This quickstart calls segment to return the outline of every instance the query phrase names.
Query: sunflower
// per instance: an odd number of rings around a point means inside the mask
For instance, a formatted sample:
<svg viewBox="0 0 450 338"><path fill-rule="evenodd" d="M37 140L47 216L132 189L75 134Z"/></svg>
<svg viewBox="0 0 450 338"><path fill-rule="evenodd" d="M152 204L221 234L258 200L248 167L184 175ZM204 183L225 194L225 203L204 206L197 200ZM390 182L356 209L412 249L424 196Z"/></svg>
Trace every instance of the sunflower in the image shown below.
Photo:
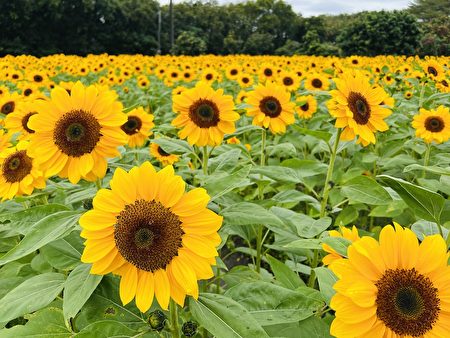
<svg viewBox="0 0 450 338"><path fill-rule="evenodd" d="M429 59L422 64L423 71L426 73L428 77L434 80L443 78L445 72L443 67L440 63L433 59Z"/></svg>
<svg viewBox="0 0 450 338"><path fill-rule="evenodd" d="M10 133L21 133L19 139L29 139L32 134L34 134L34 130L30 129L28 124L30 117L37 113L35 110L35 101L29 101L27 102L23 102L18 109L17 109L12 113L7 115L5 119L5 126Z"/></svg>
<svg viewBox="0 0 450 338"><path fill-rule="evenodd" d="M286 125L289 125L295 122L294 113L294 103L290 101L290 94L285 88L269 81L264 84L259 84L254 91L249 92L246 102L250 106L247 110L247 115L252 116L253 120L252 124L255 125L270 129L272 133L285 133L286 129Z"/></svg>
<svg viewBox="0 0 450 338"><path fill-rule="evenodd" d="M86 239L84 251L81 260L86 263L92 263L91 273L104 275L111 272L121 276L120 287L120 297L124 305L135 299L137 307L143 312L149 309L155 296L162 309L167 309L170 298L182 306L187 294L197 299L199 290L197 280L210 278L214 275L210 265L215 265L216 248L222 241L217 232L222 223L222 218L207 208L210 197L203 188L197 188L185 193L185 183L181 177L174 174L173 167L169 165L157 172L149 162L145 162L139 167L135 167L127 173L122 168L117 168L110 183L111 189L100 189L93 201L93 209L84 214L80 219L80 224L83 230L81 236Z"/></svg>
<svg viewBox="0 0 450 338"><path fill-rule="evenodd" d="M334 230L328 231L329 237L337 237L346 239L352 242L356 241L356 240L360 239L358 232L358 230L354 225L351 229L341 226L339 231ZM322 243L322 249L329 254L323 258L322 261L324 265L329 265L338 260L343 258L342 256L326 243Z"/></svg>
<svg viewBox="0 0 450 338"><path fill-rule="evenodd" d="M224 95L222 89L215 90L205 83L199 81L194 88L184 91L179 95L173 96L173 110L180 114L172 121L172 125L178 128L184 128L177 133L181 139L187 138L189 143L201 146L209 145L213 146L218 145L222 142L224 134L229 134L235 132L235 126L234 122L239 119L239 114L233 111L234 107L233 98L228 95Z"/></svg>
<svg viewBox="0 0 450 338"><path fill-rule="evenodd" d="M7 115L13 113L21 102L22 100L21 96L16 92L10 93L8 92L4 94L4 95L0 97L0 113L4 115Z"/></svg>
<svg viewBox="0 0 450 338"><path fill-rule="evenodd" d="M241 67L235 64L231 64L233 65L228 66L225 71L226 77L231 80L236 80L241 72Z"/></svg>
<svg viewBox="0 0 450 338"><path fill-rule="evenodd" d="M296 91L298 88L300 84L300 78L295 72L291 72L283 71L277 76L277 81L280 85L284 86L287 90L292 91Z"/></svg>
<svg viewBox="0 0 450 338"><path fill-rule="evenodd" d="M433 142L440 143L446 142L450 137L450 109L441 105L436 109L428 110L421 108L419 114L414 116L413 120L412 125L416 130L416 136L421 138L425 140L425 142L429 143Z"/></svg>
<svg viewBox="0 0 450 338"><path fill-rule="evenodd" d="M276 75L276 71L274 66L273 65L268 63L265 63L261 65L258 73L258 78L260 83L262 83L268 80L274 79Z"/></svg>
<svg viewBox="0 0 450 338"><path fill-rule="evenodd" d="M408 100L412 98L413 97L413 93L410 91L406 91L404 94L404 98Z"/></svg>
<svg viewBox="0 0 450 338"><path fill-rule="evenodd" d="M27 125L30 129L36 131L31 139L30 153L41 165L47 176L58 175L63 178L68 177L71 183L76 183L82 178L93 181L104 176L107 168L107 159L121 155L116 147L127 143L127 135L121 130L121 126L127 121L126 115L122 113L122 104L116 100L117 93L110 91L99 92L95 86L84 87L79 81L72 88L70 97L63 87L57 87L51 91L51 100L47 101L40 100L36 101L35 106L37 114L31 116Z"/></svg>
<svg viewBox="0 0 450 338"><path fill-rule="evenodd" d="M36 166L36 161L30 157L28 151L29 143L25 141L21 141L16 146L5 149L0 154L0 196L2 200L11 199L17 196L26 195L30 195L35 188L42 189L46 187L45 178L42 171Z"/></svg>
<svg viewBox="0 0 450 338"><path fill-rule="evenodd" d="M253 77L247 74L243 74L239 76L237 80L241 88L247 88L252 86L254 82L254 81Z"/></svg>
<svg viewBox="0 0 450 338"><path fill-rule="evenodd" d="M211 85L214 81L219 80L220 76L218 72L213 69L209 68L205 70L204 70L201 75L200 80Z"/></svg>
<svg viewBox="0 0 450 338"><path fill-rule="evenodd" d="M298 96L296 99L296 105L297 103L296 111L299 117L306 119L307 119L311 118L314 113L316 112L317 108L317 100L312 95L308 95L306 96Z"/></svg>
<svg viewBox="0 0 450 338"><path fill-rule="evenodd" d="M38 70L33 70L35 71L30 72L27 77L28 77L29 81L37 84L44 85L45 83L48 79L48 77L46 73Z"/></svg>
<svg viewBox="0 0 450 338"><path fill-rule="evenodd" d="M10 135L7 133L5 133L4 129L0 129L0 152L4 151L6 148L11 147L10 139Z"/></svg>
<svg viewBox="0 0 450 338"><path fill-rule="evenodd" d="M329 81L327 77L321 74L317 73L312 73L314 74L308 74L305 80L304 85L305 89L312 91L317 91L319 90L324 91L328 90L329 86Z"/></svg>
<svg viewBox="0 0 450 338"><path fill-rule="evenodd" d="M171 165L179 161L179 156L174 154L171 154L165 151L156 143L151 143L150 146L150 154L154 157L164 166Z"/></svg>
<svg viewBox="0 0 450 338"><path fill-rule="evenodd" d="M227 140L227 144L239 144L241 143L239 139L236 137L232 137L228 139Z"/></svg>
<svg viewBox="0 0 450 338"><path fill-rule="evenodd" d="M236 98L236 103L239 104L245 103L248 96L248 92L244 91L246 90L241 90L238 94Z"/></svg>
<svg viewBox="0 0 450 338"><path fill-rule="evenodd" d="M150 130L155 126L153 122L154 116L146 112L143 107L139 107L134 109L127 113L127 121L120 127L128 136L129 134L128 145L131 147L138 147L143 146L147 139L152 133Z"/></svg>
<svg viewBox="0 0 450 338"><path fill-rule="evenodd" d="M357 143L361 143L365 146L376 142L374 132L377 131L386 131L389 127L383 120L392 113L389 109L382 107L382 104L388 97L387 93L380 87L373 87L364 77L357 73L354 75L345 75L340 79L335 79L337 90L330 91L332 97L328 104L328 108L331 115L336 118L335 127L344 129L341 136L341 140L353 140L355 136L359 136Z"/></svg>
<svg viewBox="0 0 450 338"><path fill-rule="evenodd" d="M333 263L329 268L339 277L334 287L337 292L333 297L330 305L336 316L331 326L331 334L336 337L447 337L450 330L450 269L447 262L449 257L445 240L439 235L426 236L420 245L413 231L395 224L395 229L390 225L383 228L378 241L366 235L348 247L348 259L342 259Z"/></svg>

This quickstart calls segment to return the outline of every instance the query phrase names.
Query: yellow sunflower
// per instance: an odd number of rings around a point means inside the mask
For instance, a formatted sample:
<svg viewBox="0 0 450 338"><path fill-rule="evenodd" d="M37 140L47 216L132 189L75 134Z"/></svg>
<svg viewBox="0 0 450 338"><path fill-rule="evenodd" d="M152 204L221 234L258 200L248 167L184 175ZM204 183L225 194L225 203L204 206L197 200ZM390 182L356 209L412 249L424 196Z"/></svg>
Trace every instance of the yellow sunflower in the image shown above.
<svg viewBox="0 0 450 338"><path fill-rule="evenodd" d="M213 69L209 68L203 71L200 78L201 80L202 81L209 84L212 84L214 81L219 80L220 76L218 72Z"/></svg>
<svg viewBox="0 0 450 338"><path fill-rule="evenodd" d="M45 178L42 171L36 166L36 161L30 157L28 153L29 143L25 141L21 141L16 146L3 150L0 154L0 196L2 200L11 199L17 196L26 195L30 195L35 188L42 189L46 187Z"/></svg>
<svg viewBox="0 0 450 338"><path fill-rule="evenodd" d="M137 307L143 312L147 311L152 304L154 295L162 309L167 309L170 298L183 307L186 294L198 298L198 287L197 280L210 278L214 275L210 265L215 264L216 248L222 241L217 232L222 223L222 218L207 208L210 197L203 188L197 188L185 193L185 183L181 177L174 174L173 166L167 166L158 173L148 161L138 167L134 167L128 173L118 167L110 183L111 189L100 189L93 201L93 209L84 214L80 219L80 224L83 230L81 236L87 239L81 261L92 264L91 273L104 275L111 272L121 276L120 287L120 298L125 305L135 298Z"/></svg>
<svg viewBox="0 0 450 338"><path fill-rule="evenodd" d="M51 101L36 101L35 106L37 113L29 118L28 127L35 132L31 140L30 153L41 165L47 176L58 175L63 178L68 177L71 183L76 183L82 178L92 182L104 176L107 169L107 158L112 158L120 155L117 147L127 143L127 135L121 130L121 126L127 121L126 115L122 113L122 104L116 100L115 92L105 91L99 92L95 86L85 87L78 81L72 88L70 97L63 87L57 87L51 91Z"/></svg>
<svg viewBox="0 0 450 338"><path fill-rule="evenodd" d="M270 129L272 133L285 133L286 129L286 125L289 125L295 122L294 111L295 104L290 100L290 93L283 87L269 81L264 84L259 84L254 91L249 92L246 103L250 105L246 114L253 117L253 125L261 126Z"/></svg>
<svg viewBox="0 0 450 338"><path fill-rule="evenodd" d="M224 134L229 134L235 132L235 126L234 122L239 119L239 115L234 110L234 104L232 96L222 94L224 89L215 90L205 83L199 81L194 88L185 91L178 95L173 96L173 110L179 114L172 122L172 125L178 128L184 128L177 133L181 139L187 138L188 142L199 146L209 145L214 146L218 145L222 142Z"/></svg>
<svg viewBox="0 0 450 338"><path fill-rule="evenodd" d="M23 102L19 108L15 110L15 112L7 115L5 119L5 126L10 133L20 133L19 139L21 140L25 139L29 139L32 134L34 134L34 130L30 129L28 125L29 120L32 115L37 114L35 110L35 101L26 101L28 102Z"/></svg>
<svg viewBox="0 0 450 338"><path fill-rule="evenodd" d="M450 269L447 262L449 257L445 240L439 235L427 236L420 244L412 231L395 224L395 228L389 225L381 230L379 242L366 235L348 247L348 259L342 259L333 263L329 268L339 277L333 288L338 292L333 297L330 305L336 316L331 326L331 334L337 338L372 337L448 337L450 330Z"/></svg>
<svg viewBox="0 0 450 338"><path fill-rule="evenodd" d="M446 107L441 105L436 109L428 110L421 108L419 114L414 116L413 120L412 125L416 130L416 136L421 138L425 140L425 142L429 143L433 142L440 143L446 142L450 137L450 109Z"/></svg>
<svg viewBox="0 0 450 338"><path fill-rule="evenodd" d="M342 226L338 231L334 230L328 231L329 237L335 237L344 238L349 240L353 242L359 239L358 229L354 226L350 229ZM336 261L343 258L342 256L326 243L322 243L322 248L323 250L329 254L322 259L323 265L327 265L331 264Z"/></svg>
<svg viewBox="0 0 450 338"><path fill-rule="evenodd" d="M423 71L427 74L428 77L434 80L438 79L442 79L444 77L445 73L443 66L436 60L434 59L429 59L422 64Z"/></svg>
<svg viewBox="0 0 450 338"><path fill-rule="evenodd" d="M10 139L10 135L7 133L5 133L4 129L0 129L0 152L4 151L6 148L11 147Z"/></svg>
<svg viewBox="0 0 450 338"><path fill-rule="evenodd" d="M134 109L127 113L127 121L120 127L128 136L129 134L128 145L131 147L139 147L143 145L151 134L152 134L151 130L154 126L153 120L154 116L146 112L143 107L139 107Z"/></svg>
<svg viewBox="0 0 450 338"><path fill-rule="evenodd" d="M6 93L1 96L0 97L0 113L4 115L7 115L13 113L21 103L22 99L22 97L16 92L11 93L7 92L4 92Z"/></svg>
<svg viewBox="0 0 450 338"><path fill-rule="evenodd" d="M324 75L318 73L314 73L312 74L308 74L305 80L304 85L305 89L312 91L316 91L320 90L323 91L328 90L330 83L329 84L329 79Z"/></svg>
<svg viewBox="0 0 450 338"><path fill-rule="evenodd" d="M306 119L307 119L311 118L314 113L316 112L317 108L317 100L312 95L308 95L306 96L298 96L296 99L296 105L297 103L296 111L299 117Z"/></svg>
<svg viewBox="0 0 450 338"><path fill-rule="evenodd" d="M177 155L168 153L161 148L157 143L152 143L150 144L150 148L149 150L151 155L157 159L163 166L171 165L179 161L179 156Z"/></svg>
<svg viewBox="0 0 450 338"><path fill-rule="evenodd" d="M254 83L254 81L253 76L247 74L243 74L239 76L237 80L241 88L246 88L251 87Z"/></svg>
<svg viewBox="0 0 450 338"><path fill-rule="evenodd" d="M300 82L300 77L294 72L281 71L277 76L277 81L280 85L284 86L287 90L291 91L295 91L299 88Z"/></svg>
<svg viewBox="0 0 450 338"><path fill-rule="evenodd" d="M336 118L335 127L344 129L341 136L341 140L353 140L355 136L359 136L357 143L361 143L365 146L376 141L374 132L388 130L388 126L383 120L393 112L382 106L383 102L388 98L388 94L380 87L373 87L364 77L359 74L354 75L344 75L339 79L335 79L337 90L330 91L332 97L328 104L328 108L331 115Z"/></svg>

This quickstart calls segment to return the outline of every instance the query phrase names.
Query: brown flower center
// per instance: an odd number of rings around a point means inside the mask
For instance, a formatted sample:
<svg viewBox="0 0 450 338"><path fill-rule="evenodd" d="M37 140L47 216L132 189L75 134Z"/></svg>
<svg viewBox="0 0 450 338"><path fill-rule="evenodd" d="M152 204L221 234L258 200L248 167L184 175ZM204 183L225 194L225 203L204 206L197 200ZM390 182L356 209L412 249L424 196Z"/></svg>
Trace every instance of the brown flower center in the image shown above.
<svg viewBox="0 0 450 338"><path fill-rule="evenodd" d="M267 96L269 97L264 97L260 102L259 108L265 115L270 117L273 118L277 117L281 114L282 108L280 103L278 99L272 96Z"/></svg>
<svg viewBox="0 0 450 338"><path fill-rule="evenodd" d="M243 83L246 84L250 82L249 78L245 77L243 77L242 80Z"/></svg>
<svg viewBox="0 0 450 338"><path fill-rule="evenodd" d="M87 153L91 153L97 144L101 136L101 126L96 118L89 112L82 110L74 110L64 114L56 123L53 135L54 142L63 153L73 157L80 157Z"/></svg>
<svg viewBox="0 0 450 338"><path fill-rule="evenodd" d="M217 106L213 101L206 99L199 99L192 104L189 109L189 117L198 127L203 128L207 128L216 126L220 120L219 115L219 110Z"/></svg>
<svg viewBox="0 0 450 338"><path fill-rule="evenodd" d="M367 124L371 116L370 111L370 106L367 101L365 97L361 94L356 92L350 92L347 101L348 101L348 105L353 114L353 118L358 124L363 125Z"/></svg>
<svg viewBox="0 0 450 338"><path fill-rule="evenodd" d="M316 78L314 79L313 79L311 83L314 88L321 88L323 84L321 80Z"/></svg>
<svg viewBox="0 0 450 338"><path fill-rule="evenodd" d="M25 89L23 93L25 95L23 96L28 96L32 94L32 89L28 88L26 89Z"/></svg>
<svg viewBox="0 0 450 338"><path fill-rule="evenodd" d="M207 73L209 74L206 74L205 79L209 81L213 79L213 75L211 73Z"/></svg>
<svg viewBox="0 0 450 338"><path fill-rule="evenodd" d="M264 75L268 77L272 76L273 74L273 73L272 69L268 68L265 68L264 71Z"/></svg>
<svg viewBox="0 0 450 338"><path fill-rule="evenodd" d="M445 125L444 121L441 117L437 116L430 116L432 117L428 117L425 121L425 127L428 131L437 133L438 132L442 131L445 127Z"/></svg>
<svg viewBox="0 0 450 338"><path fill-rule="evenodd" d="M284 77L283 79L283 83L285 86L289 86L293 85L294 82L292 78L290 77Z"/></svg>
<svg viewBox="0 0 450 338"><path fill-rule="evenodd" d="M157 150L160 155L166 157L166 156L170 156L172 154L165 152L167 151L164 151L159 145L157 149Z"/></svg>
<svg viewBox="0 0 450 338"><path fill-rule="evenodd" d="M236 69L232 69L230 72L231 75L233 76L237 75L238 71Z"/></svg>
<svg viewBox="0 0 450 338"><path fill-rule="evenodd" d="M33 80L36 82L41 82L43 81L43 77L40 75L34 75Z"/></svg>
<svg viewBox="0 0 450 338"><path fill-rule="evenodd" d="M133 135L139 132L142 126L142 122L140 118L136 116L128 116L128 120L121 126L121 128L125 133L129 135Z"/></svg>
<svg viewBox="0 0 450 338"><path fill-rule="evenodd" d="M301 110L305 111L306 112L307 112L309 108L309 104L307 101L306 103L301 106L300 105Z"/></svg>
<svg viewBox="0 0 450 338"><path fill-rule="evenodd" d="M427 70L429 74L433 75L434 76L438 76L438 73L436 69L432 66L428 66Z"/></svg>
<svg viewBox="0 0 450 338"><path fill-rule="evenodd" d="M32 159L27 155L25 150L21 150L14 153L8 156L5 160L2 167L2 174L6 181L6 182L11 183L20 182L24 178L31 172L32 168Z"/></svg>
<svg viewBox="0 0 450 338"><path fill-rule="evenodd" d="M392 269L386 270L384 274L375 284L378 290L376 301L377 309L376 313L378 318L384 322L384 324L399 336L406 336L419 337L424 335L432 329L438 318L440 310L440 301L438 297L438 289L433 284L429 278L419 273L414 268L409 270L405 269Z"/></svg>
<svg viewBox="0 0 450 338"><path fill-rule="evenodd" d="M15 108L15 103L14 101L11 101L4 103L2 107L1 108L1 112L2 114L7 115L13 112L14 112Z"/></svg>
<svg viewBox="0 0 450 338"><path fill-rule="evenodd" d="M183 232L179 218L168 209L163 206L160 202L154 201L137 200L134 204L126 205L117 217L117 223L115 226L114 235L116 246L121 255L129 262L141 270L150 271L155 271L161 268L164 269L178 253L178 250L181 246Z"/></svg>
<svg viewBox="0 0 450 338"><path fill-rule="evenodd" d="M30 117L38 113L35 112L31 112L27 114L22 118L21 122L23 129L27 132L31 134L36 132L35 131L29 128L28 123Z"/></svg>

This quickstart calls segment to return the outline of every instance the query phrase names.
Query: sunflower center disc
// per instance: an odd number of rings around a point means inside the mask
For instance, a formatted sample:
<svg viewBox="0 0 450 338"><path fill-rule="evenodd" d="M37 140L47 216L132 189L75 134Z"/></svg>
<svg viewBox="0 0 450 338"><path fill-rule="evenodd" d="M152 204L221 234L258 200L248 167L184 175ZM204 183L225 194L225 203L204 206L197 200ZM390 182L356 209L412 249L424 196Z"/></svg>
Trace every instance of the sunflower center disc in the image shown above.
<svg viewBox="0 0 450 338"><path fill-rule="evenodd" d="M293 81L292 78L288 77L285 77L283 80L283 84L287 86L293 85Z"/></svg>
<svg viewBox="0 0 450 338"><path fill-rule="evenodd" d="M210 100L204 99L199 99L190 106L189 111L189 117L198 127L202 128L206 128L213 127L217 125L219 121L219 110L216 104Z"/></svg>
<svg viewBox="0 0 450 338"><path fill-rule="evenodd" d="M171 154L164 151L159 145L157 150L158 152L161 156L168 156Z"/></svg>
<svg viewBox="0 0 450 338"><path fill-rule="evenodd" d="M349 107L353 114L353 117L356 123L363 125L367 124L371 116L370 111L370 107L365 97L359 93L354 92L350 92L348 99L348 103Z"/></svg>
<svg viewBox="0 0 450 338"><path fill-rule="evenodd" d="M62 152L70 156L76 157L80 157L87 153L92 152L99 140L101 135L100 131L101 127L98 121L91 113L81 110L75 110L64 114L56 123L53 135L54 142Z"/></svg>
<svg viewBox="0 0 450 338"><path fill-rule="evenodd" d="M213 76L212 74L208 74L207 73L206 78L208 81L212 80Z"/></svg>
<svg viewBox="0 0 450 338"><path fill-rule="evenodd" d="M28 123L30 117L36 114L36 112L32 112L27 114L22 118L21 122L22 126L24 129L26 131L31 134L31 133L35 133L35 131L29 128Z"/></svg>
<svg viewBox="0 0 450 338"><path fill-rule="evenodd" d="M445 126L444 122L442 119L442 118L434 116L435 117L428 117L425 121L425 127L428 131L433 132L439 132L443 130Z"/></svg>
<svg viewBox="0 0 450 338"><path fill-rule="evenodd" d="M11 113L15 110L15 103L12 101L8 102L7 102L2 106L1 111L2 114L7 115Z"/></svg>
<svg viewBox="0 0 450 338"><path fill-rule="evenodd" d="M32 90L28 88L26 89L25 89L23 93L25 95L23 96L28 96L32 94Z"/></svg>
<svg viewBox="0 0 450 338"><path fill-rule="evenodd" d="M405 269L388 269L384 274L375 284L378 290L376 301L377 309L376 313L378 318L384 322L384 324L398 335L418 337L423 335L432 329L439 316L440 309L439 304L438 291L429 278L419 273L414 268L409 270Z"/></svg>
<svg viewBox="0 0 450 338"><path fill-rule="evenodd" d="M438 74L437 70L433 67L431 66L430 66L427 68L428 72L429 73L433 75L433 76L437 76Z"/></svg>
<svg viewBox="0 0 450 338"><path fill-rule="evenodd" d="M267 116L274 118L280 115L282 110L281 105L277 98L270 96L262 99L259 106L260 110Z"/></svg>
<svg viewBox="0 0 450 338"><path fill-rule="evenodd" d="M138 133L142 126L142 122L141 119L135 116L128 116L128 120L121 126L121 128L126 134L131 135Z"/></svg>
<svg viewBox="0 0 450 338"><path fill-rule="evenodd" d="M35 82L41 82L43 81L43 77L40 75L35 75L33 78Z"/></svg>
<svg viewBox="0 0 450 338"><path fill-rule="evenodd" d="M268 76L272 76L273 73L271 69L270 68L266 68L264 71L264 75L270 77Z"/></svg>
<svg viewBox="0 0 450 338"><path fill-rule="evenodd" d="M178 253L178 250L181 246L183 232L179 218L159 202L153 201L138 200L133 204L126 205L117 217L117 221L114 231L115 244L121 255L129 262L141 270L150 271L155 271L161 268L165 268Z"/></svg>
<svg viewBox="0 0 450 338"><path fill-rule="evenodd" d="M302 108L300 109L306 112L307 110L308 112L309 106L308 102L307 102L299 108Z"/></svg>
<svg viewBox="0 0 450 338"><path fill-rule="evenodd" d="M322 82L320 79L314 78L316 79L313 79L311 83L314 88L321 88L323 83Z"/></svg>
<svg viewBox="0 0 450 338"><path fill-rule="evenodd" d="M19 182L26 176L31 172L32 166L32 159L27 155L25 150L21 150L14 153L5 159L4 164L2 170L2 174L6 181L6 182L10 183Z"/></svg>

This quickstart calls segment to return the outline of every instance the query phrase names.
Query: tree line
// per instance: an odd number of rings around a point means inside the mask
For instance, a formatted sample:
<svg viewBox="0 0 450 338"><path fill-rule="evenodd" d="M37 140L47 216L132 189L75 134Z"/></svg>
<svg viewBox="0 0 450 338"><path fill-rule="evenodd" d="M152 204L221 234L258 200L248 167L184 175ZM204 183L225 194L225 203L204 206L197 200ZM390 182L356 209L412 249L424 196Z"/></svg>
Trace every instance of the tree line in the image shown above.
<svg viewBox="0 0 450 338"><path fill-rule="evenodd" d="M0 0L0 55L19 54L47 55L57 53L84 55L90 53L105 53L116 54L125 53L195 55L207 53L222 55L240 53L253 55L266 54L289 55L297 54L318 55L371 55L389 54L450 55L450 7L447 0L415 0L407 10L366 12L333 16L324 15L306 18L295 12L290 5L282 0L253 0L243 3L220 5L215 1L196 1L182 2L175 0L172 11L169 5L162 6L154 0ZM174 42L171 41L171 12L173 16Z"/></svg>

